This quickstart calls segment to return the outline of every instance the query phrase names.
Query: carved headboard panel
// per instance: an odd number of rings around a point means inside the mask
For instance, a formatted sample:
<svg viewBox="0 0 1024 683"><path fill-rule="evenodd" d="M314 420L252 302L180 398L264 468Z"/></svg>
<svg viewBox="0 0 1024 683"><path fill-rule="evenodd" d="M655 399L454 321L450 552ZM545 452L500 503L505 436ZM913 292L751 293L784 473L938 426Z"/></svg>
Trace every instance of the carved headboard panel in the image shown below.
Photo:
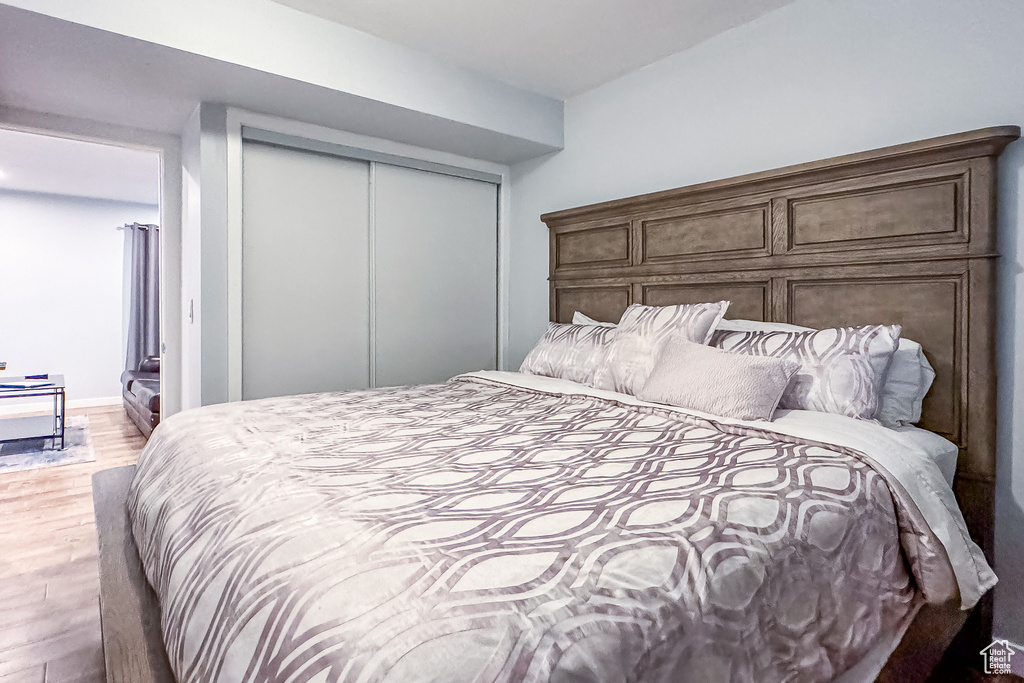
<svg viewBox="0 0 1024 683"><path fill-rule="evenodd" d="M546 214L541 218L550 228L550 319L567 323L577 309L597 319L615 321L631 302L660 305L729 299L733 302L727 316L823 327L886 323L903 324L904 336L920 342L938 375L926 400L921 425L957 443L961 449L956 490L972 533L991 559L995 462L995 260L997 256L996 189L997 156L1020 135L1019 127L1007 126L953 135L723 180Z"/></svg>

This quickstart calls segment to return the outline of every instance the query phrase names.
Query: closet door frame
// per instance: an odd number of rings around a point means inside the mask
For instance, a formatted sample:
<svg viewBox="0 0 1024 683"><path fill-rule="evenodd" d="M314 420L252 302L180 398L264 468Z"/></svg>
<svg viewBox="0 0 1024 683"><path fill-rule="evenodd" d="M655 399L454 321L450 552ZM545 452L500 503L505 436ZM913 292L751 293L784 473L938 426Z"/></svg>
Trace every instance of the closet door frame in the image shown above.
<svg viewBox="0 0 1024 683"><path fill-rule="evenodd" d="M228 309L227 358L228 401L242 400L242 192L242 139L283 144L299 148L419 169L497 183L498 200L497 245L497 328L496 332L497 368L506 369L508 339L509 259L510 171L508 166L417 147L389 140L371 137L232 108L227 108L227 305ZM374 310L370 308L371 336L375 328Z"/></svg>

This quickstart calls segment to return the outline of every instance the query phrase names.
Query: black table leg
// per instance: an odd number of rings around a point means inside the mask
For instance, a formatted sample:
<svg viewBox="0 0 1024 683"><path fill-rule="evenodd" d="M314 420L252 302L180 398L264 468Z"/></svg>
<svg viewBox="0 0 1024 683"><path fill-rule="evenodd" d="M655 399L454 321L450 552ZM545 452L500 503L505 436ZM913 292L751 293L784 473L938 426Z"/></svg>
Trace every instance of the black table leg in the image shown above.
<svg viewBox="0 0 1024 683"><path fill-rule="evenodd" d="M60 426L61 450L64 450L65 446L65 421L66 423L65 407L66 399L64 390L61 388L59 392L60 396ZM55 401L56 403L56 396Z"/></svg>

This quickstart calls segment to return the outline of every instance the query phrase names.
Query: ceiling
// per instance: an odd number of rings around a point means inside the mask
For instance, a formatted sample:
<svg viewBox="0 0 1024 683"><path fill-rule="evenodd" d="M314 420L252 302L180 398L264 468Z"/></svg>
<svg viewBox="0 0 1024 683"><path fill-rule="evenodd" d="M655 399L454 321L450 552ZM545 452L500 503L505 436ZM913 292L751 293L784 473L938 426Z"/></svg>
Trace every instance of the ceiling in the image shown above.
<svg viewBox="0 0 1024 683"><path fill-rule="evenodd" d="M159 188L159 156L157 152L139 150L10 130L0 129L0 189L56 194L132 202L153 205L158 204Z"/></svg>
<svg viewBox="0 0 1024 683"><path fill-rule="evenodd" d="M789 0L496 0L274 0L279 3L433 55L516 86L561 99L565 99L699 43L794 1Z"/></svg>

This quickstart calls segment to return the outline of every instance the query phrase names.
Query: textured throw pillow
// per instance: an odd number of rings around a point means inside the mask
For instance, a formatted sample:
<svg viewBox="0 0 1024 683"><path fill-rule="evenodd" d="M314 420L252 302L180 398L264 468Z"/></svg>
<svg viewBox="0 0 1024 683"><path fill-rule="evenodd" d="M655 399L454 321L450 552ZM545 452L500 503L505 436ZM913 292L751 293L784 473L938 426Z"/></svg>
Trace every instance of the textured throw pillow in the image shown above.
<svg viewBox="0 0 1024 683"><path fill-rule="evenodd" d="M735 332L716 331L711 345L732 352L791 359L800 363L801 367L788 386L779 404L783 408L835 413L861 419L873 419L878 411L880 394L893 356L898 345L901 328L897 325L876 325L854 328L840 328L801 332L768 331Z"/></svg>
<svg viewBox="0 0 1024 683"><path fill-rule="evenodd" d="M790 380L800 367L800 363L790 359L732 353L679 339L672 339L664 347L645 384L636 396L642 400L682 407L720 416L745 420L770 420Z"/></svg>
<svg viewBox="0 0 1024 683"><path fill-rule="evenodd" d="M546 332L527 356L520 368L520 372L569 380L588 385L593 385L595 373L601 365L610 341L616 333L616 327L549 323Z"/></svg>
<svg viewBox="0 0 1024 683"><path fill-rule="evenodd" d="M615 323L597 321L578 311L575 311L572 320L572 324L577 325L593 325L607 327L616 327Z"/></svg>
<svg viewBox="0 0 1024 683"><path fill-rule="evenodd" d="M595 378L595 387L634 395L643 387L664 344L670 339L675 337L701 344L707 344L730 302L722 301L714 303L681 305L657 307L635 304L629 306L623 314L616 328L617 332L610 343L602 366Z"/></svg>
<svg viewBox="0 0 1024 683"><path fill-rule="evenodd" d="M925 356L921 345L917 342L901 337L898 347L893 357L881 392L878 411L875 416L884 426L895 428L918 422L921 417L923 401L935 378L935 372ZM723 320L718 325L718 331L814 331L810 328L783 323L742 320Z"/></svg>

